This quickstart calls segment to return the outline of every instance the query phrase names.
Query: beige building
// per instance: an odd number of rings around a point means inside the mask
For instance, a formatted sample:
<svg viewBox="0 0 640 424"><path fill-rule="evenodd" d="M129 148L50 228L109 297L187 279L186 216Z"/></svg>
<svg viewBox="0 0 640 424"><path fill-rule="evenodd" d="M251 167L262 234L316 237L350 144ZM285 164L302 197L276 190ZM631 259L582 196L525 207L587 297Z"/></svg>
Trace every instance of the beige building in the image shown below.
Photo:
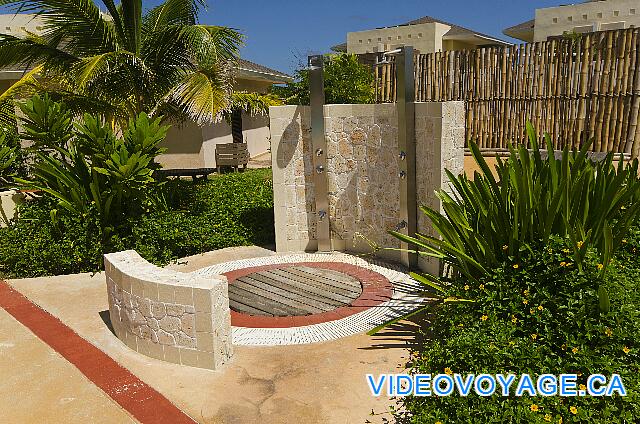
<svg viewBox="0 0 640 424"><path fill-rule="evenodd" d="M223 121L218 123L201 127L193 123L187 123L180 125L175 125L171 128L163 145L169 151L159 158L165 168L190 168L215 167L215 144L232 143L231 127ZM280 84L292 81L292 77L284 73L240 58L235 67L235 91L266 93L273 84ZM270 143L269 118L265 116L251 116L243 115L242 123L243 129L243 138L247 145L251 157L259 156L269 151ZM40 34L44 27L42 21L36 14L5 14L0 16L0 33L20 36L24 36L28 33ZM0 92L4 91L22 77L25 69L0 69Z"/></svg>
<svg viewBox="0 0 640 424"><path fill-rule="evenodd" d="M412 46L421 53L431 53L439 51L445 51L471 49L484 46L503 45L508 45L509 43L491 36L427 16L400 25L347 33L347 43L332 47L336 51L344 51L358 55L388 51L406 45Z"/></svg>
<svg viewBox="0 0 640 424"><path fill-rule="evenodd" d="M618 29L632 28L640 25L640 0L592 0L580 3L555 7L536 9L535 14L535 19L507 28L503 31L505 35L528 42L544 41L551 37L560 36L567 32L585 33Z"/></svg>

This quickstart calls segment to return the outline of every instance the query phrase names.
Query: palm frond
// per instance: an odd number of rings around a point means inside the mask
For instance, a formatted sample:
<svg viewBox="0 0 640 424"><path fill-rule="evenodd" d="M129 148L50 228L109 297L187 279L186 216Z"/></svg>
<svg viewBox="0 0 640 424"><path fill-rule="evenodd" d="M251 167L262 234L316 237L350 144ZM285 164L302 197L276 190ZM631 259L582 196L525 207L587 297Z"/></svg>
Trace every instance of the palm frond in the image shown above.
<svg viewBox="0 0 640 424"><path fill-rule="evenodd" d="M220 117L221 113L228 107L230 94L230 88L229 79L222 77L225 72L217 66L207 69L202 69L197 72L188 74L167 96L167 101L172 102L196 123L201 124L217 121Z"/></svg>

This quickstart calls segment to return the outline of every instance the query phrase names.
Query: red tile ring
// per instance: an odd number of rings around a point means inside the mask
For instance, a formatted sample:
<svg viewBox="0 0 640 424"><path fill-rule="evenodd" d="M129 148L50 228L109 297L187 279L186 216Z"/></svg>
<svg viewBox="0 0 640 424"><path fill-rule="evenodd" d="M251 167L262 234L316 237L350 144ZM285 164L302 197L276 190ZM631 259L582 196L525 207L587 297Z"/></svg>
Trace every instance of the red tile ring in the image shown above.
<svg viewBox="0 0 640 424"><path fill-rule="evenodd" d="M390 300L393 294L393 285L386 277L376 272L354 265L338 262L300 262L296 263L279 263L239 269L224 273L230 285L239 278L257 272L275 269L281 269L296 266L305 266L315 268L332 270L349 275L361 282L363 292L351 304L322 313L303 316L272 317L252 315L231 310L231 324L236 327L257 328L280 328L299 327L328 322L347 317L382 304Z"/></svg>

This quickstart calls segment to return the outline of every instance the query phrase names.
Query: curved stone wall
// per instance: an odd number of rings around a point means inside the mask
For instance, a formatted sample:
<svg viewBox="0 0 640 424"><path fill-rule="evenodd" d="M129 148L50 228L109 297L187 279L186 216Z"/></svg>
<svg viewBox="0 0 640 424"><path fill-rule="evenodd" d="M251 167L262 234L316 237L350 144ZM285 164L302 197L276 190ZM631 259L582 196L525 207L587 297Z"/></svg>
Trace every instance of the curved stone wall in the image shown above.
<svg viewBox="0 0 640 424"><path fill-rule="evenodd" d="M221 275L203 276L181 273L160 268L149 263L132 250L105 255L105 267L110 317L116 336L128 346L142 354L169 362L209 369L216 369L228 360L232 354L231 328L227 278Z"/></svg>

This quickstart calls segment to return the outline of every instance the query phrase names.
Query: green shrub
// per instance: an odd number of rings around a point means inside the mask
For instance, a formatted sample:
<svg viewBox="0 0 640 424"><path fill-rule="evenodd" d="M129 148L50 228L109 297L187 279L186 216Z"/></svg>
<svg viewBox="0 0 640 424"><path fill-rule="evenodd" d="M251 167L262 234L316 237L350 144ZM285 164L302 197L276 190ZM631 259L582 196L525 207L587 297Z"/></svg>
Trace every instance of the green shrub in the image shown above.
<svg viewBox="0 0 640 424"><path fill-rule="evenodd" d="M370 67L359 63L357 56L353 54L333 54L324 56L324 76L325 104L364 104L373 103L375 99L374 76ZM295 71L295 80L282 87L274 86L272 90L274 94L278 95L288 104L309 105L310 88L309 73L306 66Z"/></svg>
<svg viewBox="0 0 640 424"><path fill-rule="evenodd" d="M474 303L442 304L432 307L427 340L412 355L412 372L437 374L448 371L461 374L473 373L504 374L508 373L537 375L544 374L575 373L579 375L579 384L585 384L587 375L601 373L608 377L613 373L620 373L628 393L628 397L514 397L493 396L486 398L471 394L466 397L454 395L448 397L406 398L403 402L413 423L458 422L504 423L567 422L637 422L640 417L640 382L639 349L640 323L638 281L640 267L626 268L626 255L613 259L605 283L616 306L607 314L597 312L598 294L593 282L600 279L597 254L589 249L581 272L574 263L570 240L551 237L547 245L539 244L515 261L507 261L476 282L459 280L453 295L475 299ZM576 414L571 412L570 407L577 407Z"/></svg>
<svg viewBox="0 0 640 424"><path fill-rule="evenodd" d="M37 201L29 201L19 206L20 217L7 228L0 228L0 275L14 278L35 277L45 275L56 275L98 270L102 263L103 246L98 221L63 216L54 224L50 217L50 209L57 207L53 200L45 198Z"/></svg>
<svg viewBox="0 0 640 424"><path fill-rule="evenodd" d="M255 244L262 245L274 243L273 195L270 170L257 170L238 173L219 175L204 183L185 181L179 181L176 187L170 188L170 210L166 212L159 211L151 212L132 222L130 226L132 232L128 244L134 248L145 258L150 258L159 263L166 263L177 258L226 247Z"/></svg>
<svg viewBox="0 0 640 424"><path fill-rule="evenodd" d="M267 245L274 243L273 198L270 170L249 170L243 173L212 176L209 180L196 182L175 180L153 190L150 195L165 198L169 209L165 211L150 209L138 217L129 218L108 240L103 240L97 215L91 211L82 219L61 215L55 223L50 219L50 211L58 206L56 201L47 196L39 200L27 202L20 207L20 217L7 228L0 228L0 274L14 278L96 271L102 269L102 253L134 248L146 259L161 266L178 258L226 247L252 244Z"/></svg>

